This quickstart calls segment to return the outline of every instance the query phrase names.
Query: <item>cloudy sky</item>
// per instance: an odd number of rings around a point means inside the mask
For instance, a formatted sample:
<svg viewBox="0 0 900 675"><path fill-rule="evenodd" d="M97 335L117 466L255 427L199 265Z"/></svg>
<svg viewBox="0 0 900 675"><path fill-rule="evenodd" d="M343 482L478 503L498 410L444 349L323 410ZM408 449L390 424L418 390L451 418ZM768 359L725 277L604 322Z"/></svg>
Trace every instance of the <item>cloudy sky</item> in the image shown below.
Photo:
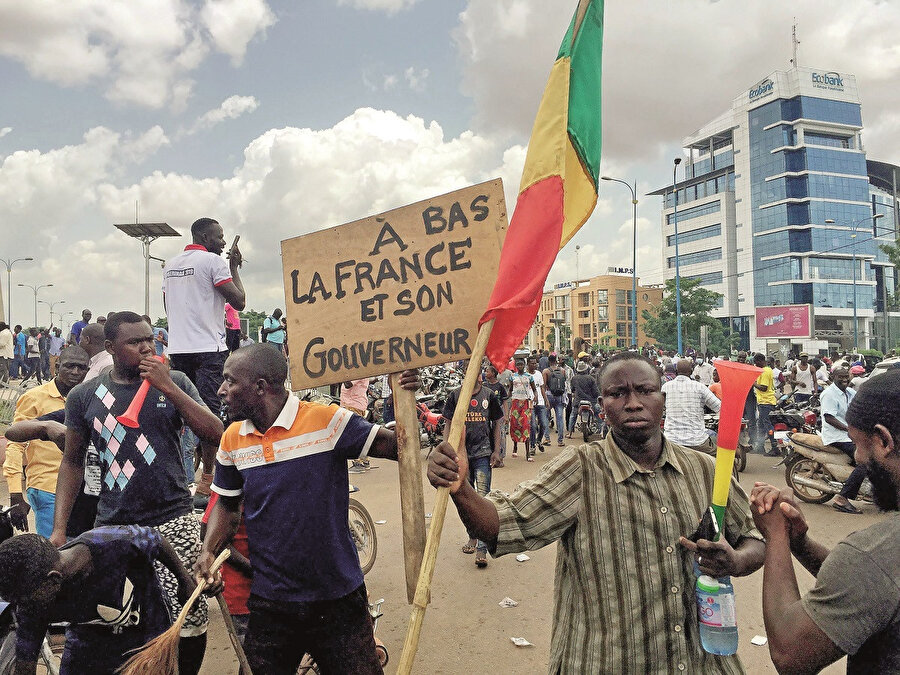
<svg viewBox="0 0 900 675"><path fill-rule="evenodd" d="M269 310L284 303L279 252L281 239L345 222L497 176L503 177L511 211L536 107L576 0L93 0L0 1L0 77L5 95L0 115L0 258L35 257L13 267L13 322L31 323L34 294L16 283L55 285L39 292L41 300L66 302L56 310L143 308L143 267L140 245L112 227L115 222L134 222L136 201L141 222L166 221L186 235L194 218L211 215L223 224L228 240L240 233L249 308ZM900 23L900 3L865 0L769 1L609 0L605 12L602 173L637 182L642 195L668 182L681 139L726 109L736 95L773 71L789 68L791 20L798 18L801 65L856 74L862 98L866 148L871 158L900 162L900 113L896 109L900 54L892 28ZM603 183L595 215L559 256L549 282L574 277L576 244L582 276L631 262L631 206L625 186ZM660 199L642 196L639 206L639 273L648 281L660 280ZM151 315L162 315L159 264L151 267ZM167 259L189 242L186 237L154 243L153 254ZM39 305L39 320L46 323L48 306Z"/></svg>

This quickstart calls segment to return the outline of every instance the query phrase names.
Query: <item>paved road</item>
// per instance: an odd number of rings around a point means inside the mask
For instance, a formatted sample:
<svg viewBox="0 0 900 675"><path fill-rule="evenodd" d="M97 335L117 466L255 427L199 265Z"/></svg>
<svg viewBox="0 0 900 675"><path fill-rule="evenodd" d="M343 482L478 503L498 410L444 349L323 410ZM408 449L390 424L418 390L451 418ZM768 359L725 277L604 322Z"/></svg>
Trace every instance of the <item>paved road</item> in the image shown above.
<svg viewBox="0 0 900 675"><path fill-rule="evenodd" d="M545 673L548 661L555 546L531 553L529 562L518 563L513 556L492 560L486 570L476 569L472 556L459 552L467 537L451 503L444 529L432 591L432 602L426 614L415 670L421 673ZM394 672L404 639L409 614L404 581L397 470L394 463L376 460L377 469L350 478L362 489L356 496L366 505L374 519L387 521L378 526L378 559L365 581L373 597L385 597L384 615L379 624L378 635L387 645L392 659L386 672ZM761 606L761 571L749 577L735 580L740 638L739 653L749 673L775 673L766 648L749 644L753 635L765 635ZM807 505L804 509L815 537L831 546L850 533L882 518L871 505L863 505L863 516L842 515L828 505ZM537 473L543 464L557 455L559 449L553 446L530 465L521 457L516 460L507 458L506 467L494 471L494 487L507 490ZM206 663L202 672L210 675L237 671L219 617L214 614ZM751 456L741 482L748 491L756 479L783 486L784 471L772 469L772 459L756 455ZM813 578L797 564L801 591L811 587ZM520 602L516 608L502 609L498 604L506 595ZM511 636L525 637L535 646L523 648L513 646ZM435 492L426 484L426 513L431 511ZM824 672L843 673L846 667L843 660Z"/></svg>

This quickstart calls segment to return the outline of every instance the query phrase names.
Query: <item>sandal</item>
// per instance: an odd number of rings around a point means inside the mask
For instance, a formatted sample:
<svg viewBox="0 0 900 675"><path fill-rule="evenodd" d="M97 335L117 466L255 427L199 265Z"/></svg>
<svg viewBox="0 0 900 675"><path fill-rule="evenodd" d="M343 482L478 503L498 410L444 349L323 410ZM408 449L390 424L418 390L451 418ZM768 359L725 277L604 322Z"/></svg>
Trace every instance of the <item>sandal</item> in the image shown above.
<svg viewBox="0 0 900 675"><path fill-rule="evenodd" d="M851 514L860 514L863 512L848 501L846 504L842 504L834 503L833 508L841 512Z"/></svg>
<svg viewBox="0 0 900 675"><path fill-rule="evenodd" d="M565 447L565 443L563 441L559 441L557 445L560 447Z"/></svg>
<svg viewBox="0 0 900 675"><path fill-rule="evenodd" d="M461 547L462 552L466 554L471 554L475 553L476 549L476 545L473 545L469 543L468 543Z"/></svg>
<svg viewBox="0 0 900 675"><path fill-rule="evenodd" d="M475 565L479 568L483 568L487 567L488 563L486 556L486 551L478 551L475 560Z"/></svg>
<svg viewBox="0 0 900 675"><path fill-rule="evenodd" d="M513 458L517 458L518 457L518 453L514 451L514 452L511 453L511 455Z"/></svg>
<svg viewBox="0 0 900 675"><path fill-rule="evenodd" d="M527 457L527 462L535 462L534 457Z"/></svg>

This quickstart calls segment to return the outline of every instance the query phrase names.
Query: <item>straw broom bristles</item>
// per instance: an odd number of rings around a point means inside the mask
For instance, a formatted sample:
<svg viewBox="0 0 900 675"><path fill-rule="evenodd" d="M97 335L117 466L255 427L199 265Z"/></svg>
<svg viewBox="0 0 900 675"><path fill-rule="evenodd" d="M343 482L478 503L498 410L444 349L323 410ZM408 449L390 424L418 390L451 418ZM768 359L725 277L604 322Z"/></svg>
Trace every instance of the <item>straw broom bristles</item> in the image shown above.
<svg viewBox="0 0 900 675"><path fill-rule="evenodd" d="M117 672L121 675L178 675L178 648L180 637L180 631L193 605L207 586L206 582L202 580L197 586L179 614L172 626L134 653ZM210 572L214 575L230 554L230 550L226 548L218 556L211 567Z"/></svg>

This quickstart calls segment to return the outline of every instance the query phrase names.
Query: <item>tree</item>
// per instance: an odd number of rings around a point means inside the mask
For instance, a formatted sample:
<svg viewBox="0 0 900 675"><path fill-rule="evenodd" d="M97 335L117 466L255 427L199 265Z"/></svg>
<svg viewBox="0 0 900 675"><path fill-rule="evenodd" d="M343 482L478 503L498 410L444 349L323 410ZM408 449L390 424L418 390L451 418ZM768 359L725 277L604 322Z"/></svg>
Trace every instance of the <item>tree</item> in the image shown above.
<svg viewBox="0 0 900 675"><path fill-rule="evenodd" d="M895 270L900 269L900 237L892 244L881 244L880 247L883 252L887 254L890 260L895 265ZM892 293L893 289L888 289L887 294L887 301L888 311L896 311L900 310L900 294Z"/></svg>
<svg viewBox="0 0 900 675"><path fill-rule="evenodd" d="M570 339L572 335L572 331L570 326L563 324L561 324L558 329L562 348L555 344L556 338L556 333L557 329L554 325L545 337L552 350L556 351L567 348L571 343Z"/></svg>
<svg viewBox="0 0 900 675"><path fill-rule="evenodd" d="M249 309L248 310L240 311L239 313L240 319L248 319L248 330L247 335L255 341L264 322L268 315L266 312Z"/></svg>
<svg viewBox="0 0 900 675"><path fill-rule="evenodd" d="M699 279L682 279L680 283L681 291L682 336L684 346L690 345L699 350L701 327L708 326L708 350L714 353L730 353L732 346L738 341L738 336L725 329L719 320L709 315L717 306L722 294L702 287ZM642 313L644 332L661 346L668 351L677 349L677 329L675 291L675 279L666 280L662 303L651 312L645 309Z"/></svg>

